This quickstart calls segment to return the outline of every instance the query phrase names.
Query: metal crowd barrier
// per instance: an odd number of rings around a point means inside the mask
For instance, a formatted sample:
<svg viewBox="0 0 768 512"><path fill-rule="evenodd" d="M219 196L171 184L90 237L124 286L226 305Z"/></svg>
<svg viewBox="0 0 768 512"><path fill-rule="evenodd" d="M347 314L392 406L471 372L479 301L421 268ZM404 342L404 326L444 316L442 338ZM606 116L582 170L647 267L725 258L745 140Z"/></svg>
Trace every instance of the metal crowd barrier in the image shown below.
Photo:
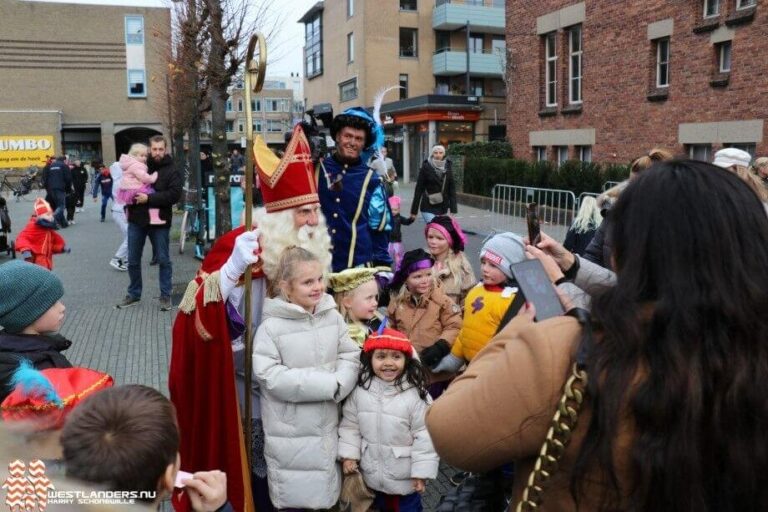
<svg viewBox="0 0 768 512"><path fill-rule="evenodd" d="M622 182L616 181L607 181L603 183L602 187L602 191L604 192L609 189L617 185Z"/></svg>
<svg viewBox="0 0 768 512"><path fill-rule="evenodd" d="M491 227L495 232L511 231L522 236L527 236L526 207L529 203L536 202L539 206L539 215L542 231L559 241L563 240L577 212L578 203L575 195L572 191L496 184L492 190L491 217Z"/></svg>

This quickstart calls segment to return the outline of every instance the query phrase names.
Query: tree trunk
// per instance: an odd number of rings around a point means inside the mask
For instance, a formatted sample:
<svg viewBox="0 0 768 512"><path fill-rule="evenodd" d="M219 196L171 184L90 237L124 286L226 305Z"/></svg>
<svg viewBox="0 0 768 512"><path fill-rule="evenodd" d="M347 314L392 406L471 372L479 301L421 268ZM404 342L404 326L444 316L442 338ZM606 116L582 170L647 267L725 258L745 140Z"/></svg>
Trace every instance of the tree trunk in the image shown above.
<svg viewBox="0 0 768 512"><path fill-rule="evenodd" d="M216 220L216 237L220 236L231 230L230 185L230 173L228 157L225 108L228 95L226 88L225 58L227 50L224 44L222 21L222 8L219 0L207 0L210 12L210 23L211 39L208 63L209 77L209 94L211 102L212 132L212 162L215 176Z"/></svg>

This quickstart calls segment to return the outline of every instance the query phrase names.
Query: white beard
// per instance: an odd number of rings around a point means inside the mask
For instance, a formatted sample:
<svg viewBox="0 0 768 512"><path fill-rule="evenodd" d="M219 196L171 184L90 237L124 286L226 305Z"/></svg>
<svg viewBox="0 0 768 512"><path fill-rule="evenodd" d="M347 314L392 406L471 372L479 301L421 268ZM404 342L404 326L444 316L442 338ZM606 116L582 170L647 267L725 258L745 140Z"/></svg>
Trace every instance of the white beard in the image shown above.
<svg viewBox="0 0 768 512"><path fill-rule="evenodd" d="M259 208L254 212L255 222L261 233L260 242L264 273L269 280L274 280L277 272L280 256L285 249L291 246L299 246L314 254L319 260L325 272L330 271L332 257L330 252L331 242L325 219L318 211L319 221L317 226L304 226L298 230L295 227L293 219L293 209L268 214L265 209Z"/></svg>

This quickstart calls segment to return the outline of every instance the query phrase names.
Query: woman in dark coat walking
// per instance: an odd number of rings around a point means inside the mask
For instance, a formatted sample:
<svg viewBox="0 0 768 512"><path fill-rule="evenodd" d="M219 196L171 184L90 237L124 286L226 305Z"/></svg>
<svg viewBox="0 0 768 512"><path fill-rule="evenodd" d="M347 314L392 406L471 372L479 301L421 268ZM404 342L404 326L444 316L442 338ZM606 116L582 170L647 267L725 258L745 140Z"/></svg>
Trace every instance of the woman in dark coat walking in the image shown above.
<svg viewBox="0 0 768 512"><path fill-rule="evenodd" d="M447 159L444 146L435 144L429 157L422 163L418 176L412 205L410 218L415 219L420 210L425 222L430 222L435 215L445 215L449 212L457 214L456 192L454 178L451 169L451 161Z"/></svg>

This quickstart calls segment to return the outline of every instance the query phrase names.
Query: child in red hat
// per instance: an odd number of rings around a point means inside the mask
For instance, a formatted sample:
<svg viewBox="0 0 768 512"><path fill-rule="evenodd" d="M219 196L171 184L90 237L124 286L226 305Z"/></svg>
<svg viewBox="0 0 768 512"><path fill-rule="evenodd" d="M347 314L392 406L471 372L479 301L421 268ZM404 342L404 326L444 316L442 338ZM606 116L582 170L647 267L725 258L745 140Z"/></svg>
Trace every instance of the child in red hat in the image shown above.
<svg viewBox="0 0 768 512"><path fill-rule="evenodd" d="M364 344L361 359L362 367L357 386L346 401L343 408L343 416L339 429L339 456L342 460L344 473L348 475L360 471L366 484L375 494L373 508L383 512L416 512L422 510L421 495L425 489L425 480L437 478L439 460L425 425L425 415L431 399L427 392L427 376L408 338L402 333L393 329L384 328L368 337Z"/></svg>
<svg viewBox="0 0 768 512"><path fill-rule="evenodd" d="M39 265L49 270L53 270L53 254L70 253L65 241L56 231L58 227L54 219L52 208L43 198L36 198L34 205L34 212L27 224L18 235L15 243L16 249L26 261Z"/></svg>

